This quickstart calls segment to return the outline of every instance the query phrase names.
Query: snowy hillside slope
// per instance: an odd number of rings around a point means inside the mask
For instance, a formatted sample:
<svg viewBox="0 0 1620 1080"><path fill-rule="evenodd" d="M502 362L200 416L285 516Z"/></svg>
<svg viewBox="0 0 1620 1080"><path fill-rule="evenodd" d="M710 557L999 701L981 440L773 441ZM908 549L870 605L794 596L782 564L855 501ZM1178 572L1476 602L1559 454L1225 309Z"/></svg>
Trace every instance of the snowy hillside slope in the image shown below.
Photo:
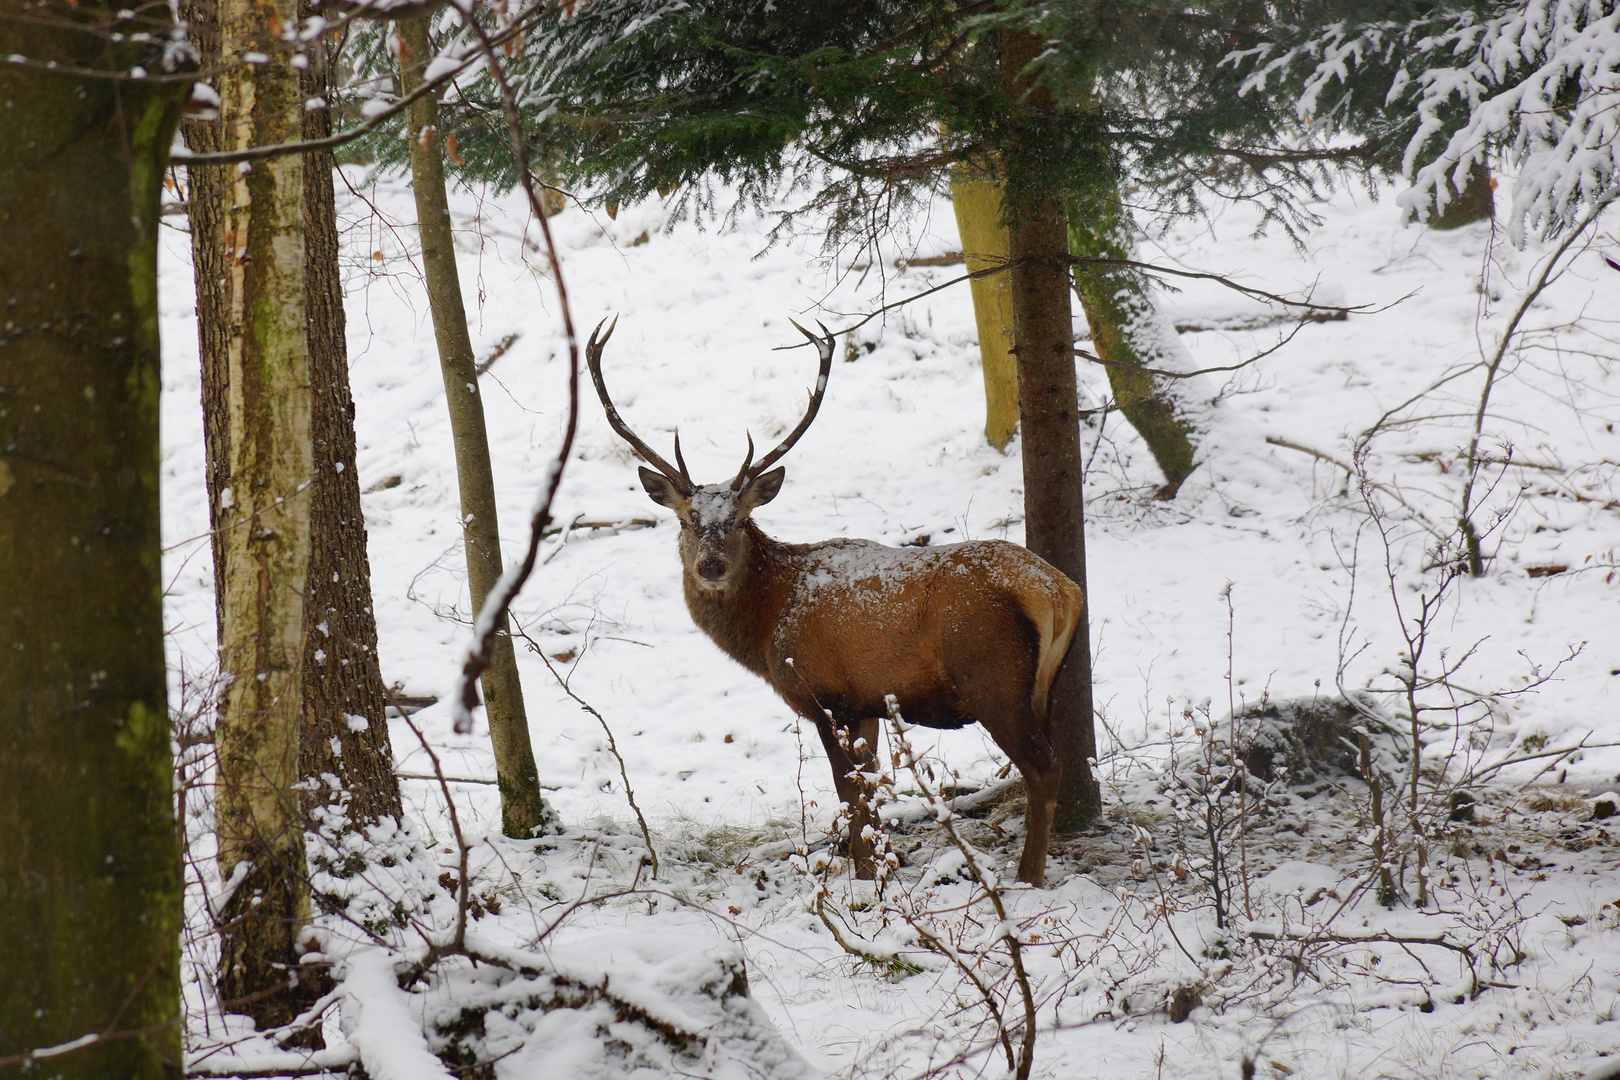
<svg viewBox="0 0 1620 1080"><path fill-rule="evenodd" d="M1283 236L1250 237L1254 219L1239 205L1144 244L1142 257L1269 290L1370 309L1303 328L1273 355L1235 372L1205 376L1219 394L1201 464L1173 503L1155 502L1152 457L1117 415L1096 411L1108 396L1102 369L1081 364L1088 499L1089 596L1108 798L1140 797L1133 770L1163 762L1185 711L1211 699L1217 719L1235 702L1332 694L1341 660L1346 688L1381 682L1401 650L1382 549L1347 473L1299 447L1349 463L1353 439L1386 412L1489 349L1545 249L1490 246L1484 225L1449 234L1400 226L1395 205L1346 194L1320 209L1324 222L1297 252ZM739 828L769 839L800 819L802 791L827 819L831 779L778 698L695 630L682 603L672 515L645 498L631 453L610 431L586 383L581 434L560 495L560 520L656 526L575 530L547 555L513 612L529 640L611 724L638 799L660 836ZM1491 508L1513 506L1486 552L1500 549L1484 579L1460 581L1437 634L1454 656L1481 642L1464 679L1481 689L1509 689L1582 646L1550 684L1504 707L1479 752L1620 741L1620 504L1620 344L1620 275L1588 252L1529 311L1526 327L1585 326L1535 338L1493 395L1485 427L1491 456L1530 465L1489 468ZM603 364L626 421L663 452L675 427L700 483L735 473L749 431L760 444L779 438L800 416L815 362L788 318L845 328L862 314L960 275L960 266L894 268L894 260L958 248L950 205L936 204L905 245L824 265L812 240L761 252L772 221L747 216L730 226L667 225L662 206L625 207L615 220L573 208L553 220L578 321L620 317ZM986 446L971 300L961 284L864 324L840 354L819 419L787 459L784 493L756 516L770 535L799 542L847 534L894 544L1021 536L1018 442L1005 455ZM445 694L468 620L449 431L428 312L415 264L410 193L386 181L343 203L351 365L383 671L409 695ZM479 352L519 335L483 378L504 534L512 552L563 425L566 356L543 258L525 237L522 200L461 194L454 202L468 308ZM215 631L187 237L174 231L163 247L165 522L171 657L194 674L212 665ZM1428 395L1371 444L1367 474L1402 501L1392 557L1403 598L1421 588L1426 520L1448 530L1456 516L1459 463L1484 375L1473 370ZM785 951L758 946L756 991L789 1039L820 1067L849 1073L904 1016L902 986L821 976ZM596 720L569 700L534 649L518 651L542 783L566 822L628 821L619 772ZM1292 331L1279 312L1208 281L1187 280L1164 304L1200 365L1235 365ZM1391 1075L1421 1075L1423 1021L1398 1012L1348 1042L1311 1042L1325 1076L1357 1072L1387 1048ZM1235 1075L1236 1026L1167 1030L1183 1075ZM492 777L486 730L457 737L442 704L416 714L455 778ZM965 777L987 779L1004 764L987 737L973 729L929 734L927 745ZM1568 789L1620 785L1620 747L1606 746L1561 763ZM1056 1035L1048 1075L1092 1075L1096 1034ZM1150 1076L1159 1034L1114 1042L1108 1076ZM1619 896L1613 855L1593 849L1579 889L1591 909ZM454 785L471 831L499 828L493 787ZM1098 886L1066 864L1049 878L1060 901L1094 908ZM436 788L407 780L407 800L426 822L442 820ZM1559 1050L1547 1041L1537 1061L1570 1063L1601 1041L1601 1031ZM409 732L395 725L401 772L429 771ZM1618 994L1612 958L1599 980ZM1536 764L1501 776L1528 781Z"/></svg>

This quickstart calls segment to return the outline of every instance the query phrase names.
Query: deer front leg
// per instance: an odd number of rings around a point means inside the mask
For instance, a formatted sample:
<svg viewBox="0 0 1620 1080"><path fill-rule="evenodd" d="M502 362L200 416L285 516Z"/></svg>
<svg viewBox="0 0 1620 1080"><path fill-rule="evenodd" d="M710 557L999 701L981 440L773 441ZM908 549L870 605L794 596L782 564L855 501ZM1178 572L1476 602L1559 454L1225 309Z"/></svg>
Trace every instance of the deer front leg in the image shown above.
<svg viewBox="0 0 1620 1080"><path fill-rule="evenodd" d="M817 728L832 766L835 789L841 802L850 807L849 851L858 879L869 880L875 878L875 864L872 845L866 835L867 827L876 824L871 805L871 786L862 777L874 771L879 724L875 717L839 727L824 716L817 720Z"/></svg>

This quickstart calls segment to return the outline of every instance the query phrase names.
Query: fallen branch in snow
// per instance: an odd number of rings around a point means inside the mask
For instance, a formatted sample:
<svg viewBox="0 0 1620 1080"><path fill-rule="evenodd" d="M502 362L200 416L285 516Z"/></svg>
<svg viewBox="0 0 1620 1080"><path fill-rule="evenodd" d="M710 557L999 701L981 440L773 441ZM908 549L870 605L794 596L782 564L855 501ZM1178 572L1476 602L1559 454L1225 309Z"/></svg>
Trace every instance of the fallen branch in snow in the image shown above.
<svg viewBox="0 0 1620 1080"><path fill-rule="evenodd" d="M1387 495L1408 511L1426 532L1437 538L1443 538L1448 534L1431 521L1407 500L1399 491L1388 485L1367 479L1369 486ZM1348 478L1356 475L1355 468L1331 455L1298 443L1272 436L1266 436L1265 440L1267 444L1300 452L1344 470Z"/></svg>
<svg viewBox="0 0 1620 1080"><path fill-rule="evenodd" d="M837 837L830 833L806 844L803 840L786 840L769 842L752 848L743 858L742 863L783 858L802 852L807 853L820 850ZM963 815L998 801L1010 789L1022 783L1021 779L1005 778L988 784L984 787L949 800L949 806L955 814ZM883 807L881 816L884 821L893 824L919 822L933 817L933 810L926 798Z"/></svg>
<svg viewBox="0 0 1620 1080"><path fill-rule="evenodd" d="M1237 283L1226 276L1205 272L1191 271L1133 260L1074 255L1067 260L1071 266L1092 266L1134 269L1145 273L1212 281L1252 299L1304 311L1303 322L1335 321L1348 317L1348 313L1377 314L1405 301L1412 293L1380 306L1368 304L1347 306L1317 304L1308 299L1298 300ZM886 314L961 283L984 279L1010 270L1016 265L1012 260L964 274L901 299L883 304L864 314L853 324L833 331L834 336L847 334ZM805 347L801 343L772 350L780 351ZM856 313L830 312L848 318ZM1191 373L1176 373L1176 377L1191 377Z"/></svg>
<svg viewBox="0 0 1620 1080"><path fill-rule="evenodd" d="M348 1075L352 1065L359 1061L359 1054L351 1046L303 1053L293 1052L233 1053L209 1054L187 1064L186 1075L192 1077L265 1078L291 1076Z"/></svg>
<svg viewBox="0 0 1620 1080"><path fill-rule="evenodd" d="M1380 933L1368 934L1337 934L1325 932L1298 934L1251 925L1244 932L1251 940L1280 942L1305 946L1314 945L1335 945L1350 946L1368 944L1387 944L1401 946L1431 946L1447 950L1461 956L1468 965L1469 977L1466 995L1470 1000L1489 984L1480 982L1476 955L1471 948L1446 939L1444 932L1429 935Z"/></svg>

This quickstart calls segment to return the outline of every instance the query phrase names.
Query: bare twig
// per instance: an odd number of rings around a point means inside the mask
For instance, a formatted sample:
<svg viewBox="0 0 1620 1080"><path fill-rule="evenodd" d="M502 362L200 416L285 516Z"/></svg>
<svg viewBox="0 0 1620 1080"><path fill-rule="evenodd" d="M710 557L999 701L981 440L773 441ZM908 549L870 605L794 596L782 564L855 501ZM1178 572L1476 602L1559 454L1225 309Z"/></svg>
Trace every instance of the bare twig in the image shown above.
<svg viewBox="0 0 1620 1080"><path fill-rule="evenodd" d="M470 890L468 866L469 858L469 849L460 826L457 806L452 796L438 756L414 721L410 716L401 712L401 717L408 726L429 758L447 808L458 850L458 872L457 913L453 941L455 948L462 948L465 942ZM392 696L385 686L384 693L391 700Z"/></svg>
<svg viewBox="0 0 1620 1080"><path fill-rule="evenodd" d="M495 363L511 349L521 335L517 331L507 335L493 347L487 356L476 365L475 373L480 376L490 370Z"/></svg>
<svg viewBox="0 0 1620 1080"><path fill-rule="evenodd" d="M0 1056L0 1067L19 1066L25 1071L35 1064L71 1053L96 1044L144 1037L164 1031L178 1022L179 1016L167 1021L138 1029L120 1030L118 1026L131 1004L139 997L158 968L159 962L155 961L140 977L122 1002L105 1028L98 1032L92 1032L53 1046L38 1048L18 1054Z"/></svg>
<svg viewBox="0 0 1620 1080"><path fill-rule="evenodd" d="M648 850L652 877L656 879L659 873L659 858L646 820L637 802L624 758L617 747L614 734L603 714L571 688L570 680L558 672L544 652L527 634L521 634L546 666L564 692L584 710L591 714L598 722L606 736L608 750L618 764L628 803L634 814Z"/></svg>
<svg viewBox="0 0 1620 1080"><path fill-rule="evenodd" d="M999 887L988 880L976 857L977 853L961 836L954 826L952 814L944 801L934 792L907 741L905 734L906 726L896 698L888 694L886 700L893 750L897 764L909 767L923 798L936 807L936 819L963 857L970 875L989 900L998 918L997 935L1006 947L1022 1001L1024 1014L1022 1036L1014 1072L1015 1080L1028 1080L1032 1069L1037 1030L1037 1009L1031 983L1022 958L1022 947L1015 924L1009 917Z"/></svg>
<svg viewBox="0 0 1620 1080"><path fill-rule="evenodd" d="M1560 261L1575 243L1586 235L1587 231L1618 196L1613 193L1595 203L1590 211L1564 239L1542 265L1536 278L1521 298L1502 333L1496 349L1485 364L1485 377L1475 414L1465 461L1467 466L1460 500L1459 527L1463 534L1470 576L1477 578L1485 574L1485 565L1480 541L1472 517L1474 488L1482 463L1479 450L1488 406L1500 369L1518 332L1519 325L1533 304L1556 277L1555 268L1561 274Z"/></svg>

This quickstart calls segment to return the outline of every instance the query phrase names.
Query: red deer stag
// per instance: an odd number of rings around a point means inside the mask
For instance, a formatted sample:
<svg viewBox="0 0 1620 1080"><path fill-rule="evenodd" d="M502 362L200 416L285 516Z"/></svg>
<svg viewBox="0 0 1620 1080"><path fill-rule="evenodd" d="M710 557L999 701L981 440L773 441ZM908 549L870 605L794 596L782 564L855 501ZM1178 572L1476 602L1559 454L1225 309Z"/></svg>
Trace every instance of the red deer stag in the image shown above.
<svg viewBox="0 0 1620 1080"><path fill-rule="evenodd" d="M786 469L772 467L811 426L825 394L835 341L824 326L822 338L794 324L820 350L819 376L805 415L781 443L756 463L751 436L744 465L727 483L697 485L689 476L676 434L674 468L624 423L611 400L601 372L601 352L614 327L598 341L599 324L586 349L589 369L610 425L654 469L639 468L640 480L653 501L676 512L684 591L691 617L729 656L766 680L794 711L815 724L833 768L836 793L852 810L850 853L860 876L871 877L874 867L859 773L872 771L885 695L894 694L907 722L942 729L979 722L1020 770L1028 790L1026 833L1018 877L1042 885L1060 767L1048 729L1048 695L1066 655L1082 609L1082 590L1067 577L1022 546L993 539L927 548L895 548L860 539L839 538L805 545L771 540L750 517L779 493Z"/></svg>

